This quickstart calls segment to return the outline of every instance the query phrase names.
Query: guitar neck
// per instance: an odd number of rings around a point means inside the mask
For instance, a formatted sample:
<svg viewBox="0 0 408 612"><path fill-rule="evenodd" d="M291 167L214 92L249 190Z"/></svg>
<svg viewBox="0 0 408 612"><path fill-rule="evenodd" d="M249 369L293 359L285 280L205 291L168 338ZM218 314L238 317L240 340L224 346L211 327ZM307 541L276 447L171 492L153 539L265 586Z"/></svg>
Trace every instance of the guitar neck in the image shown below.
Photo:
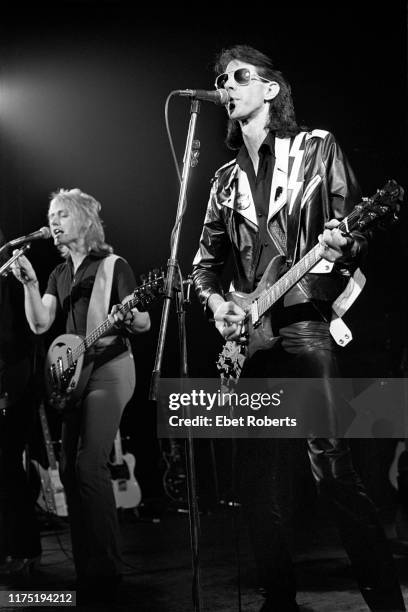
<svg viewBox="0 0 408 612"><path fill-rule="evenodd" d="M54 470L58 469L52 442L51 439L49 428L44 406L45 405L41 404L39 410L40 419L48 461L50 469Z"/></svg>
<svg viewBox="0 0 408 612"><path fill-rule="evenodd" d="M123 455L120 430L119 429L115 437L114 444L114 461L112 462L114 465L123 463Z"/></svg>
<svg viewBox="0 0 408 612"><path fill-rule="evenodd" d="M320 244L316 244L306 255L289 270L273 285L262 293L257 301L258 311L258 315L261 316L270 308L297 283L320 261L323 259L320 253ZM353 210L348 217L347 217L337 226L340 231L348 231L354 227L356 221L359 217L359 210Z"/></svg>
<svg viewBox="0 0 408 612"><path fill-rule="evenodd" d="M84 339L73 351L72 356L74 362L103 336L103 335L114 327L115 323L112 323L110 319L106 318L102 323L91 332ZM120 312L125 315L141 301L138 297L134 297L124 304L121 304L119 308Z"/></svg>

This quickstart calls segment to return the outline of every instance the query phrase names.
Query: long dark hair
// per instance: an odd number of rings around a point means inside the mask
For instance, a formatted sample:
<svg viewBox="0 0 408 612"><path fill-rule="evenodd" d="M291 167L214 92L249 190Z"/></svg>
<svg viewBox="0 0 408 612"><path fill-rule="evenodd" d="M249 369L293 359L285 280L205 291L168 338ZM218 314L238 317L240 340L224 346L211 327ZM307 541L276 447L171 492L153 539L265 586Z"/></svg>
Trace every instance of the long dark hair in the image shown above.
<svg viewBox="0 0 408 612"><path fill-rule="evenodd" d="M266 79L275 81L279 84L280 90L278 94L269 104L269 122L267 127L279 137L290 137L296 135L301 129L297 123L294 108L291 92L291 87L282 73L274 68L272 60L263 53L254 48L247 45L237 45L221 51L216 59L215 68L215 72L218 74L225 72L227 65L234 60L238 60L253 65L256 69L258 74ZM229 148L234 150L239 149L243 142L240 125L238 121L229 119L226 143Z"/></svg>

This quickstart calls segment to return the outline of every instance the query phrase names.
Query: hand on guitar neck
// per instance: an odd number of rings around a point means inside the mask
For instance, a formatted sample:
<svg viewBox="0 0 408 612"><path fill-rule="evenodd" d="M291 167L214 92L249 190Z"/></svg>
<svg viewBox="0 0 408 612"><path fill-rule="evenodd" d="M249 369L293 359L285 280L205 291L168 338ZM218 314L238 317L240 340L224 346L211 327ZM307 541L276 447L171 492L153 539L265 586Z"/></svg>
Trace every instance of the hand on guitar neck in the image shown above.
<svg viewBox="0 0 408 612"><path fill-rule="evenodd" d="M351 235L339 229L340 221L336 219L332 219L326 223L324 231L319 237L320 249L320 256L330 262L336 262L347 257L360 246Z"/></svg>

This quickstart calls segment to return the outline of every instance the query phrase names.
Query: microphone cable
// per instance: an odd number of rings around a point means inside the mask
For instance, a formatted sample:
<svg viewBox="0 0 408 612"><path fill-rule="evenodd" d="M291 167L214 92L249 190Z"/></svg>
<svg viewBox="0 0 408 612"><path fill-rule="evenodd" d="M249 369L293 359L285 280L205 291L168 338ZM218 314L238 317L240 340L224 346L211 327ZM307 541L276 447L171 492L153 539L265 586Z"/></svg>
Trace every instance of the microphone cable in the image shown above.
<svg viewBox="0 0 408 612"><path fill-rule="evenodd" d="M179 182L181 185L182 178L178 163L177 156L175 150L173 139L170 127L169 118L169 105L171 98L179 94L179 90L172 90L168 95L166 99L165 106L165 122L168 139L173 161L175 166L176 171ZM181 211L179 215L176 219L175 223L171 232L170 245L170 250L172 250L174 239L174 235L185 213L187 206L187 196L185 196Z"/></svg>

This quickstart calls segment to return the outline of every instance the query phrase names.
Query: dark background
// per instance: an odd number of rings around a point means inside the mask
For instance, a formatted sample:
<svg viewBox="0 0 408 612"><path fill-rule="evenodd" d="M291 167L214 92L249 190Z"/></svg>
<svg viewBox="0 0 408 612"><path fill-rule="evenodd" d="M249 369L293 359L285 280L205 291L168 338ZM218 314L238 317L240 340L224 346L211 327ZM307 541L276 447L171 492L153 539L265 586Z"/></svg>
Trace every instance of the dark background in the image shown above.
<svg viewBox="0 0 408 612"><path fill-rule="evenodd" d="M3 3L0 24L0 226L8 239L34 231L45 224L49 195L54 189L78 187L100 199L108 242L131 264L136 276L166 264L178 197L178 184L165 131L164 104L169 91L180 88L213 88L212 64L219 48L239 43L250 44L269 54L291 82L298 121L333 132L346 152L367 196L393 177L408 189L406 157L406 6L401 0L380 6L358 1L337 8L327 3L309 3L304 9L287 2L287 7L276 9L273 3L221 9L205 4L184 10L181 5L154 15L136 8L136 2L99 2ZM399 376L405 367L406 331L406 214L402 210L399 224L374 239L366 266L367 288L346 317L356 339L343 353L345 373L350 376ZM139 386L125 414L121 432L131 437L130 448L136 455L138 475L146 496L155 495L160 489L160 451L155 433L155 405L147 399L160 319L160 307L153 308L151 332L133 340ZM192 172L188 195L188 207L182 229L179 260L184 275L190 273L214 170L233 156L224 146L225 111L209 103L202 103L196 136L201 140L200 164ZM188 343L191 376L216 376L214 362L222 344L194 298L188 314ZM189 101L175 97L170 104L170 120L180 163L183 154L189 118ZM33 243L30 255L44 288L49 273L58 260L50 241ZM173 313L167 339L163 375L178 376L177 326ZM226 442L218 441L219 473L223 473ZM199 460L209 452L204 443L199 446Z"/></svg>

